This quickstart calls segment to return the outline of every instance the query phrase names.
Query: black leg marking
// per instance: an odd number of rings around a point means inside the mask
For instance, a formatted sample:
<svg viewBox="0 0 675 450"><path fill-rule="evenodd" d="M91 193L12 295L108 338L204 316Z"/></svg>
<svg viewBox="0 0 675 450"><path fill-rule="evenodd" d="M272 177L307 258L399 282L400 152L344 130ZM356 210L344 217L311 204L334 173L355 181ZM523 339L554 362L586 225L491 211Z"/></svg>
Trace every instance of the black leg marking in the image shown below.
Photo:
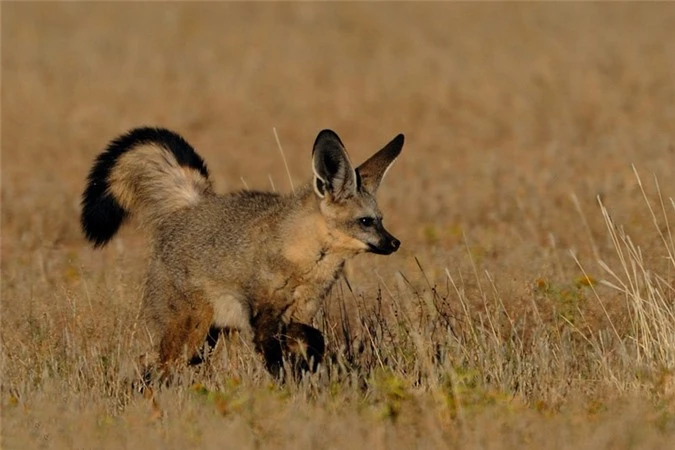
<svg viewBox="0 0 675 450"><path fill-rule="evenodd" d="M320 364L322 363L325 352L325 341L323 335L318 329L302 323L296 322L291 322L288 326L286 332L284 349L289 352L289 356L295 375L298 376L305 371L315 372Z"/></svg>
<svg viewBox="0 0 675 450"><path fill-rule="evenodd" d="M280 377L283 366L283 349L282 339L284 328L279 316L279 313L271 309L263 309L252 319L252 325L254 332L254 343L258 351L263 355L267 369L274 377Z"/></svg>

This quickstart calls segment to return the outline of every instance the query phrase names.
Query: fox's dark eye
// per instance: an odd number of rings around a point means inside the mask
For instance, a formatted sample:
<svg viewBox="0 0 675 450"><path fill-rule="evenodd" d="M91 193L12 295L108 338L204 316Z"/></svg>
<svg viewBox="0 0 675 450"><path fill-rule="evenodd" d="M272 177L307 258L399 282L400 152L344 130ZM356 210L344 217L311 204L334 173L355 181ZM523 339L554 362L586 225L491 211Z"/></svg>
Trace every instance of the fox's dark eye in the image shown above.
<svg viewBox="0 0 675 450"><path fill-rule="evenodd" d="M364 217L359 219L359 223L364 227L370 227L374 225L375 219L371 217Z"/></svg>

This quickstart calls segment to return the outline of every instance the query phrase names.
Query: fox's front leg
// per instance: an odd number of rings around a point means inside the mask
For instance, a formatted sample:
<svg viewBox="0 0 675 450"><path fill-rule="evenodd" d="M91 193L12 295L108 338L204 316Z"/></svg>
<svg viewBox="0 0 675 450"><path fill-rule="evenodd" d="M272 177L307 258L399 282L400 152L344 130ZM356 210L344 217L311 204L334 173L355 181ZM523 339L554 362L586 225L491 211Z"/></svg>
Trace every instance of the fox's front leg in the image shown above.
<svg viewBox="0 0 675 450"><path fill-rule="evenodd" d="M296 371L308 371L315 372L322 360L325 352L325 343L323 335L318 329L300 322L292 322L287 325L285 335L284 344L284 349L291 354L293 366Z"/></svg>
<svg viewBox="0 0 675 450"><path fill-rule="evenodd" d="M322 334L319 330L304 323L292 321L286 325L281 314L276 308L266 307L260 309L253 318L251 323L254 333L254 342L257 350L263 355L267 370L273 375L278 377L283 366L283 356L288 354L291 365L296 375L303 371L310 371L314 372L322 361L325 351L325 342Z"/></svg>
<svg viewBox="0 0 675 450"><path fill-rule="evenodd" d="M270 307L266 307L260 309L252 319L251 323L254 335L254 343L257 351L263 355L266 368L273 376L278 377L283 364L283 342L284 326L279 313L276 309Z"/></svg>

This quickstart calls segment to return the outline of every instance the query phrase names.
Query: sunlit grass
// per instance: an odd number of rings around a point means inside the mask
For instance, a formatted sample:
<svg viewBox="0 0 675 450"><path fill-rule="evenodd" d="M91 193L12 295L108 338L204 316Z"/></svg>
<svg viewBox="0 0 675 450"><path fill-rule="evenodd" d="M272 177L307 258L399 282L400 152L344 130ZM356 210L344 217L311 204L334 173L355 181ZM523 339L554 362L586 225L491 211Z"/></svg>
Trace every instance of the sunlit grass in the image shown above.
<svg viewBox="0 0 675 450"><path fill-rule="evenodd" d="M208 4L53 4L16 2L3 5L1 347L2 448L517 448L594 449L675 448L675 250L673 232L675 177L672 106L675 90L673 7L667 4L551 4L351 3L342 5L213 3ZM83 240L78 221L79 199L91 161L111 136L141 124L159 124L183 133L206 160L218 192L244 187L290 191L310 175L311 142L318 130L330 126L342 136L355 163L398 132L406 133L406 146L378 193L386 227L403 242L400 251L387 257L365 254L352 262L313 323L325 333L329 356L317 374L281 386L271 379L249 343L234 334L220 341L208 365L180 370L174 384L143 395L134 390L148 338L138 317L147 239L132 220L106 249L93 250Z"/></svg>

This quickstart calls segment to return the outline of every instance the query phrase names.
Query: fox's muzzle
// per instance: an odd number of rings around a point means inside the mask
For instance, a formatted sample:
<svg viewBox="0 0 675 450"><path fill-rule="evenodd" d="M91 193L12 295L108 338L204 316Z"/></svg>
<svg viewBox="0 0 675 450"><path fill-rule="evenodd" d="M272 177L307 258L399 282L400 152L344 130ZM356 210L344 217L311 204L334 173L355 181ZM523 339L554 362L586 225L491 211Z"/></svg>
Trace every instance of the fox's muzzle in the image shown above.
<svg viewBox="0 0 675 450"><path fill-rule="evenodd" d="M368 246L370 252L383 255L388 255L398 250L400 246L401 242L383 228L381 228L380 233L383 235L377 245L369 243Z"/></svg>

